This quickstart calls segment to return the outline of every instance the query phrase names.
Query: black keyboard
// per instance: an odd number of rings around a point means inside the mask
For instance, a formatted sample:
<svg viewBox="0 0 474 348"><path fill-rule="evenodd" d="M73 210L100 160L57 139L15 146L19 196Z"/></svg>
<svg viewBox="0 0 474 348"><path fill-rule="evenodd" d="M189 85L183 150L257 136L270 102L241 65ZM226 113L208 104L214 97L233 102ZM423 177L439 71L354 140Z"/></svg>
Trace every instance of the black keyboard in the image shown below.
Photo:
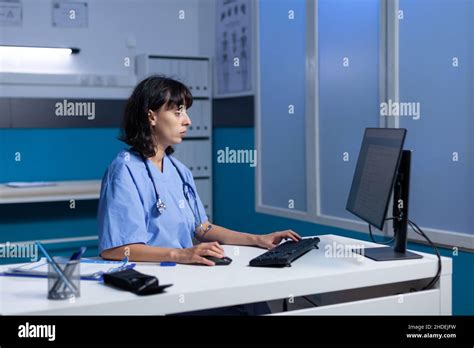
<svg viewBox="0 0 474 348"><path fill-rule="evenodd" d="M250 261L249 266L258 267L281 267L290 266L292 262L314 248L318 249L318 244L320 240L317 236L312 238L306 238L297 242L293 241L287 241L266 252Z"/></svg>

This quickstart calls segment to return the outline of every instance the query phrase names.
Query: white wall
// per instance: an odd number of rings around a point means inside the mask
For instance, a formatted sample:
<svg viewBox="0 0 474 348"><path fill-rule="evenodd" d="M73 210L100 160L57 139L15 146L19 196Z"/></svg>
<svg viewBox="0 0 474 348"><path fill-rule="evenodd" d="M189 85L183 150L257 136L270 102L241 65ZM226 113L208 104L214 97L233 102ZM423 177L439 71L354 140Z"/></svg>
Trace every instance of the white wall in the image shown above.
<svg viewBox="0 0 474 348"><path fill-rule="evenodd" d="M216 6L217 0L199 0L198 12L199 14L199 33L200 31L199 40L199 49L200 55L205 56L213 57L215 54L215 49L216 33L215 35L216 19L215 17L216 13Z"/></svg>
<svg viewBox="0 0 474 348"><path fill-rule="evenodd" d="M52 25L52 0L23 0L23 22L21 27L0 27L0 44L9 45L53 46L62 47L78 47L82 51L77 55L70 56L67 60L52 62L51 60L41 61L37 57L25 58L21 63L16 59L0 59L0 72L33 72L37 74L71 74L88 75L90 79L88 87L78 87L48 86L49 76L38 77L34 82L26 85L5 84L7 77L0 81L0 96L50 96L69 95L86 97L90 95L106 97L122 97L128 94L135 81L131 81L128 85L121 88L92 86L95 76L105 76L114 75L124 79L133 75L133 65L127 68L124 64L124 58L142 53L187 56L212 54L214 45L213 19L213 10L215 6L215 0L88 0L88 28L57 28ZM179 19L179 10L185 10L185 20ZM17 77L12 78L9 74L9 81L20 81Z"/></svg>

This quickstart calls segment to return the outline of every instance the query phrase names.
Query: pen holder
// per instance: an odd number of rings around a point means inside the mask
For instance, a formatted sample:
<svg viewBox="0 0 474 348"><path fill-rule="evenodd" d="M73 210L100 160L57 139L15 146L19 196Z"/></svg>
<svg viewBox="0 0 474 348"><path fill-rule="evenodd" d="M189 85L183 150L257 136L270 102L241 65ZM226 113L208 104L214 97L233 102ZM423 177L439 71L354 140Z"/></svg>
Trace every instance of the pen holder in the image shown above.
<svg viewBox="0 0 474 348"><path fill-rule="evenodd" d="M67 299L80 296L80 260L71 260L61 257L55 257L54 260L63 273L64 277L58 274L52 264L48 261L48 299Z"/></svg>

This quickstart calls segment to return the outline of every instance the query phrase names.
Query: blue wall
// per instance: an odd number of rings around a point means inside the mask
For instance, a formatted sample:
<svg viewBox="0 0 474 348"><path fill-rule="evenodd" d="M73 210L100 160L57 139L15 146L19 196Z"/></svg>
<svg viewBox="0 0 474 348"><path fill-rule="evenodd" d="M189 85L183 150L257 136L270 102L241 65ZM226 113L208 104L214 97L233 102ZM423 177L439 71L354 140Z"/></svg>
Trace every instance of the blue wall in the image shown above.
<svg viewBox="0 0 474 348"><path fill-rule="evenodd" d="M224 164L214 161L214 168L214 223L239 231L261 234L286 229L291 229L305 236L321 234L335 234L363 240L369 240L367 234L334 228L255 212L255 205L254 198L255 190L254 169L247 164ZM474 315L474 253L459 252L459 256L453 256L451 249L441 249L440 252L443 256L452 257L453 261L453 315ZM234 149L254 149L254 128L220 128L214 130L214 141L213 148L214 152L227 146ZM409 243L410 249L428 253L432 253L431 248L419 244Z"/></svg>
<svg viewBox="0 0 474 348"><path fill-rule="evenodd" d="M67 129L0 129L0 158L2 165L0 172L0 182L14 181L67 180L87 180L101 178L105 171L105 167L110 163L120 149L125 145L116 139L118 135L118 128L90 128L76 129L71 128ZM21 161L15 161L15 155L18 151L21 155Z"/></svg>
<svg viewBox="0 0 474 348"><path fill-rule="evenodd" d="M100 128L97 129L0 129L0 162L5 164L0 170L0 182L16 181L67 180L78 180L101 179L108 165L119 151L126 145L117 140L118 128ZM69 201L59 202L16 204L0 204L0 243L17 241L80 237L97 235L96 215L98 200L93 200L75 201L75 209L70 209ZM49 244L45 246L57 255L67 255L79 245L89 246L86 256L97 255L97 241ZM0 263L6 263L28 261L19 259L0 259ZM21 155L21 161L15 161L15 155L18 151Z"/></svg>

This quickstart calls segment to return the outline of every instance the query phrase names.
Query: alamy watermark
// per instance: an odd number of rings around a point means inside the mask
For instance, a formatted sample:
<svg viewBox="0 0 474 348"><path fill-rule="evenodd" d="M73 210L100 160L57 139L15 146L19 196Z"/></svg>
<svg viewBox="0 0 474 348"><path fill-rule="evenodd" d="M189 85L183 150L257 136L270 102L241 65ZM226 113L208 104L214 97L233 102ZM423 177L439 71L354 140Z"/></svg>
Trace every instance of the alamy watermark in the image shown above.
<svg viewBox="0 0 474 348"><path fill-rule="evenodd" d="M229 149L229 147L225 147L225 149L221 149L217 151L217 163L242 163L249 164L250 167L256 167L257 163L257 150L243 149L239 149L237 150L233 149Z"/></svg>
<svg viewBox="0 0 474 348"><path fill-rule="evenodd" d="M421 113L421 106L419 102L396 102L389 99L388 102L382 102L380 105L380 116L390 116L394 117L405 116L412 117L414 121L420 119Z"/></svg>
<svg viewBox="0 0 474 348"><path fill-rule="evenodd" d="M0 245L0 258L27 258L33 261L38 261L38 248L36 244L30 243L22 243L24 244L7 242Z"/></svg>
<svg viewBox="0 0 474 348"><path fill-rule="evenodd" d="M46 338L50 341L55 341L55 328L56 328L54 324L48 325L43 325L31 324L27 321L24 325L19 325L18 330L18 338Z"/></svg>
<svg viewBox="0 0 474 348"><path fill-rule="evenodd" d="M71 102L65 99L61 102L57 102L55 105L55 112L56 116L87 117L88 120L95 120L95 102Z"/></svg>
<svg viewBox="0 0 474 348"><path fill-rule="evenodd" d="M325 253L325 257L330 258L354 258L361 262L364 258L364 245L352 244L346 244L334 242L332 244L328 244L324 246Z"/></svg>

